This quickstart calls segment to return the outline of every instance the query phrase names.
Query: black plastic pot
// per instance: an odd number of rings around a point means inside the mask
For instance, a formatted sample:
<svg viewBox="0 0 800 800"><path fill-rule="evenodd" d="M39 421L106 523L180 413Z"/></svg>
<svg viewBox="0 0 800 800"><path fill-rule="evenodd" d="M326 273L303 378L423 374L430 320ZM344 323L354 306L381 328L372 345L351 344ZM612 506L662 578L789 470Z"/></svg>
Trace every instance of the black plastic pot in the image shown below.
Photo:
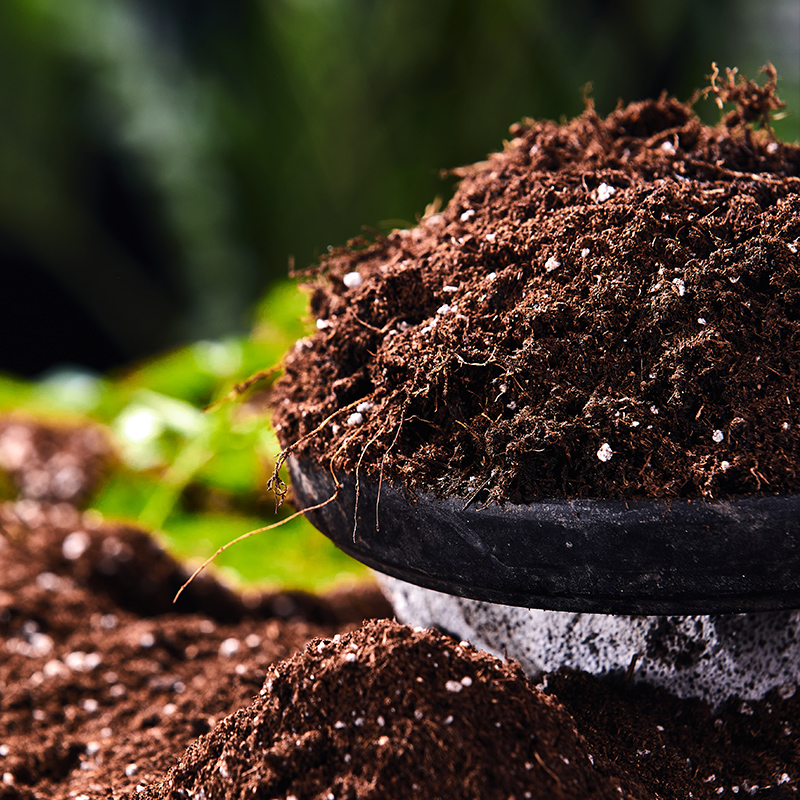
<svg viewBox="0 0 800 800"><path fill-rule="evenodd" d="M345 552L374 569L412 583L451 594L502 604L566 611L624 614L707 614L800 608L800 496L748 496L728 501L673 500L547 500L529 504L463 508L463 500L413 496L383 481L379 495L377 485L361 477L357 513L354 476L339 476L343 486L336 500L307 515L311 522ZM303 508L321 503L334 495L335 483L329 471L290 458L289 468L297 501Z"/></svg>

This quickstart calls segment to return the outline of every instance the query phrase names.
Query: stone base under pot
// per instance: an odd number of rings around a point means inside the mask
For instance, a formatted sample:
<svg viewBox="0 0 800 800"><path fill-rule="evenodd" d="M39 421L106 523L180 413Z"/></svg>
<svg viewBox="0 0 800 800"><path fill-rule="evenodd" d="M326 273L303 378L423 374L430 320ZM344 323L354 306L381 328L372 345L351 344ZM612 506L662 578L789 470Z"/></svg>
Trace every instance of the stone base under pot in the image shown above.
<svg viewBox="0 0 800 800"><path fill-rule="evenodd" d="M436 627L496 655L515 658L532 678L565 666L596 674L625 674L636 659L631 679L662 687L682 698L698 697L716 706L734 694L744 700L758 700L774 688L789 697L800 684L800 611L781 611L739 614L680 616L625 616L550 611L495 604L439 593L380 574L376 575L399 620L415 626Z"/></svg>

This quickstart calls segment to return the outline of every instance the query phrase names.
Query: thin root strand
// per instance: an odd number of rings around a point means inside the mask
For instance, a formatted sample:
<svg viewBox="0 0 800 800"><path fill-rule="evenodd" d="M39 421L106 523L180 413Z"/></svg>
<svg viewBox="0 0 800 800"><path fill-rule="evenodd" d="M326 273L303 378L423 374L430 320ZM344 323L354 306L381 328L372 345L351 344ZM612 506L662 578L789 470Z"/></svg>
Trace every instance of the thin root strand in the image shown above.
<svg viewBox="0 0 800 800"><path fill-rule="evenodd" d="M317 510L327 505L337 499L340 489L340 485L337 481L334 494L326 500L316 505L300 510L277 522L264 527L249 531L237 537L218 548L216 552L202 563L179 589L172 602L176 603L181 595L197 576L221 554L232 546L256 534L275 529L284 525L307 512Z"/></svg>

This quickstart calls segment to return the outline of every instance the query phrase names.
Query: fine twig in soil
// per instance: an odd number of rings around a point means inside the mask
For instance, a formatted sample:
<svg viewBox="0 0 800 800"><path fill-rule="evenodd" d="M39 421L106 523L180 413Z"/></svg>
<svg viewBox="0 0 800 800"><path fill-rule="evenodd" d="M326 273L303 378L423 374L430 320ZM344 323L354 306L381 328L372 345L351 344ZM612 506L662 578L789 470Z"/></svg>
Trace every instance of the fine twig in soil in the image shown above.
<svg viewBox="0 0 800 800"><path fill-rule="evenodd" d="M545 763L541 757L538 752L534 751L533 755L535 759L542 768L556 783L560 788L562 784L560 779L557 774L550 769Z"/></svg>
<svg viewBox="0 0 800 800"><path fill-rule="evenodd" d="M778 97L775 91L777 83L777 71L770 62L759 70L768 77L764 86L760 86L755 82L738 75L738 69L726 68L726 78L721 84L717 84L720 73L716 63L712 61L712 74L708 76L711 84L700 93L704 98L713 93L718 109L723 110L725 102L736 103L737 108L722 121L729 127L753 122L757 122L771 133L770 119L773 113L786 107Z"/></svg>
<svg viewBox="0 0 800 800"><path fill-rule="evenodd" d="M360 404L369 400L373 397L375 393L371 393L357 400L344 407L338 409L325 418L318 426L282 450L276 461L273 473L267 483L267 491L274 490L276 498L276 510L280 507L287 492L286 484L279 477L279 470L293 450L317 434L338 415L355 408Z"/></svg>
<svg viewBox="0 0 800 800"><path fill-rule="evenodd" d="M738 180L755 181L761 183L772 184L779 186L789 182L796 182L800 180L797 176L791 176L764 174L760 174L735 170L718 165L691 158L686 158L685 163L689 166L693 167L699 171L703 170L716 175L733 180Z"/></svg>
<svg viewBox="0 0 800 800"><path fill-rule="evenodd" d="M625 673L623 681L626 686L629 683L633 675L637 664L641 656L640 652L634 652Z"/></svg>
<svg viewBox="0 0 800 800"><path fill-rule="evenodd" d="M371 438L367 442L364 446L355 467L355 493L354 516L354 523L352 536L352 540L355 545L356 542L356 536L358 521L358 512L360 496L360 467L367 449L382 435L386 427L383 424L376 434Z"/></svg>
<svg viewBox="0 0 800 800"><path fill-rule="evenodd" d="M381 494L385 462L387 457L396 444L404 422L405 404L401 408L401 418L396 432L392 442L389 447L382 456L379 477L378 490L376 500L375 512L376 524L376 531L379 531L379 506Z"/></svg>
<svg viewBox="0 0 800 800"><path fill-rule="evenodd" d="M316 505L300 510L277 522L264 527L249 531L237 537L220 547L213 555L208 558L197 568L180 588L173 599L175 604L184 591L200 573L216 559L222 553L232 546L256 534L275 529L284 525L307 512L317 510L327 505L337 499L340 489L340 485L337 480L335 487L335 492L330 498Z"/></svg>
<svg viewBox="0 0 800 800"><path fill-rule="evenodd" d="M491 474L487 478L473 493L462 507L462 511L465 511L472 503L478 495L490 482L494 476L496 472L493 470Z"/></svg>
<svg viewBox="0 0 800 800"><path fill-rule="evenodd" d="M237 399L247 392L255 384L270 377L282 368L279 364L258 372L241 382L235 384L228 394L217 400L204 409L205 413L215 410L222 405Z"/></svg>
<svg viewBox="0 0 800 800"><path fill-rule="evenodd" d="M398 318L394 317L385 324L382 328L378 328L363 320L353 312L352 315L356 322L357 322L368 329L379 334L385 335L394 325L397 322Z"/></svg>

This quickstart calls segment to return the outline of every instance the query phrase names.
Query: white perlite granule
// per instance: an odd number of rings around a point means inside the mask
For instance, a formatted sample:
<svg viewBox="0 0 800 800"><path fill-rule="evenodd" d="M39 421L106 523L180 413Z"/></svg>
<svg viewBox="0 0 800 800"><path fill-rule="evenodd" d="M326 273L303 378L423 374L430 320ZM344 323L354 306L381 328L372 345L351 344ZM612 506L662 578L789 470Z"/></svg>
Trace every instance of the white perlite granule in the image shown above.
<svg viewBox="0 0 800 800"><path fill-rule="evenodd" d="M545 262L545 268L547 272L551 272L557 269L561 266L561 263L556 257L552 256Z"/></svg>
<svg viewBox="0 0 800 800"><path fill-rule="evenodd" d="M599 185L595 191L595 195L598 202L602 203L605 202L617 192L616 188L603 182Z"/></svg>
<svg viewBox="0 0 800 800"><path fill-rule="evenodd" d="M344 285L348 288L354 288L359 286L362 282L362 277L357 271L353 271L348 273L343 276L343 281Z"/></svg>
<svg viewBox="0 0 800 800"><path fill-rule="evenodd" d="M601 445L597 452L597 457L600 461L605 462L610 461L613 456L613 451L610 445L606 442Z"/></svg>

